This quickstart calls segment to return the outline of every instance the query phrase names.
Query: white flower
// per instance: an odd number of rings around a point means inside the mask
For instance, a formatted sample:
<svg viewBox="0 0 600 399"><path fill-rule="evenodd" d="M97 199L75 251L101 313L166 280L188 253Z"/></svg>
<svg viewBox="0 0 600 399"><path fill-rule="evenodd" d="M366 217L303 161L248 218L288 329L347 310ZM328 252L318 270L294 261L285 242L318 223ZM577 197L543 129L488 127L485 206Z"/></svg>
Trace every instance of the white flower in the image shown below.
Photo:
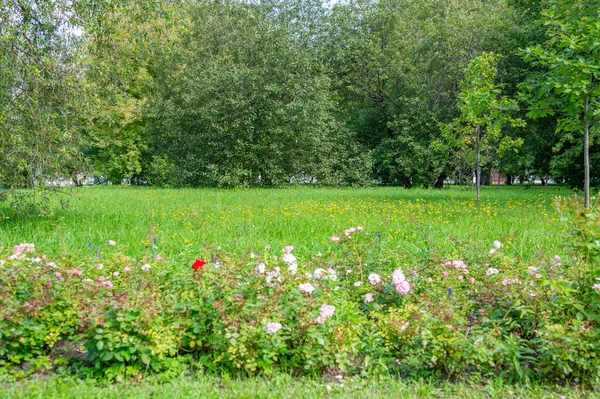
<svg viewBox="0 0 600 399"><path fill-rule="evenodd" d="M275 267L273 271L267 272L266 277L266 282L269 283L273 280L279 282L281 281L280 276L280 269L279 267Z"/></svg>
<svg viewBox="0 0 600 399"><path fill-rule="evenodd" d="M327 272L325 269L319 268L314 271L314 278L321 279L326 277L327 273Z"/></svg>
<svg viewBox="0 0 600 399"><path fill-rule="evenodd" d="M499 241L497 240L493 242L493 245L495 249L500 249L502 247L502 243Z"/></svg>
<svg viewBox="0 0 600 399"><path fill-rule="evenodd" d="M352 273L352 270L351 269L347 269L346 272L347 275Z"/></svg>
<svg viewBox="0 0 600 399"><path fill-rule="evenodd" d="M255 255L252 251L250 254L250 258L252 259L255 258Z"/></svg>
<svg viewBox="0 0 600 399"><path fill-rule="evenodd" d="M354 283L354 287L360 287L363 283L360 281Z"/></svg>
<svg viewBox="0 0 600 399"><path fill-rule="evenodd" d="M296 274L298 267L299 266L295 263L290 263L288 269L292 274Z"/></svg>
<svg viewBox="0 0 600 399"><path fill-rule="evenodd" d="M401 326L401 331L403 331L409 326L409 322L408 321Z"/></svg>
<svg viewBox="0 0 600 399"><path fill-rule="evenodd" d="M599 292L600 292L600 284L595 284L591 287L595 290Z"/></svg>
<svg viewBox="0 0 600 399"><path fill-rule="evenodd" d="M288 263L293 263L296 261L296 257L290 253L284 253L284 255L282 257L283 262Z"/></svg>
<svg viewBox="0 0 600 399"><path fill-rule="evenodd" d="M371 293L367 293L364 297L364 302L367 303L373 302L374 298L373 299L373 294Z"/></svg>
<svg viewBox="0 0 600 399"><path fill-rule="evenodd" d="M267 325L267 333L272 334L274 334L282 328L282 326L280 323L276 322L268 322Z"/></svg>
<svg viewBox="0 0 600 399"><path fill-rule="evenodd" d="M151 267L149 264L145 264L142 266L142 270L145 272L149 271Z"/></svg>
<svg viewBox="0 0 600 399"><path fill-rule="evenodd" d="M310 294L315 290L315 288L312 284L308 283L303 283L305 284L300 284L298 288L299 288L300 291Z"/></svg>
<svg viewBox="0 0 600 399"><path fill-rule="evenodd" d="M333 281L337 281L337 274L335 270L333 268L329 268L327 272L328 272L328 278Z"/></svg>
<svg viewBox="0 0 600 399"><path fill-rule="evenodd" d="M491 254L495 254L497 251L498 250L494 248L490 250L489 253Z"/></svg>
<svg viewBox="0 0 600 399"><path fill-rule="evenodd" d="M381 282L381 278L378 274L374 273L371 273L368 277L369 280L372 285L376 285L380 283Z"/></svg>
<svg viewBox="0 0 600 399"><path fill-rule="evenodd" d="M486 275L490 276L493 275L500 273L499 272L499 270L495 268L490 268L486 271Z"/></svg>
<svg viewBox="0 0 600 399"><path fill-rule="evenodd" d="M313 275L309 273L305 273L305 277L309 279L313 278Z"/></svg>
<svg viewBox="0 0 600 399"><path fill-rule="evenodd" d="M261 263L257 265L255 271L260 274L264 274L266 269L266 265L263 263Z"/></svg>
<svg viewBox="0 0 600 399"><path fill-rule="evenodd" d="M535 273L541 269L539 267L529 266L528 269L530 275L532 275L537 274Z"/></svg>
<svg viewBox="0 0 600 399"><path fill-rule="evenodd" d="M406 279L404 274L402 270L400 269L395 269L392 275L392 283L396 285L397 285L405 281Z"/></svg>

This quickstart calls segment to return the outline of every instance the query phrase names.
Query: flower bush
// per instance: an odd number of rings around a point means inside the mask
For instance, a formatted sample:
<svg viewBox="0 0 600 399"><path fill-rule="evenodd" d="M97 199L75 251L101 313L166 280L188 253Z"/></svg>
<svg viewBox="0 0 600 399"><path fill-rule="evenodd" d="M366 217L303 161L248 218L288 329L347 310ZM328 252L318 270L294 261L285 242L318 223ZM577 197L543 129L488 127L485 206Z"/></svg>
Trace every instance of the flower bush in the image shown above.
<svg viewBox="0 0 600 399"><path fill-rule="evenodd" d="M561 212L572 233L564 254L543 254L527 261L506 254L500 238L485 248L456 248L456 256L441 259L433 250L428 258L410 259L400 253L381 250L378 237L357 226L331 238L332 252L328 255L296 255L292 245L275 252L267 247L242 259L218 254L169 271L166 260L159 257L136 259L115 255L101 264L65 258L52 261L26 243L3 249L0 267L0 373L21 376L62 367L109 380L177 374L190 367L200 367L208 371L270 375L280 369L298 374L372 374L393 372L401 375L470 378L501 376L514 381L569 379L592 385L600 382L600 270L598 264L598 215L562 203Z"/></svg>

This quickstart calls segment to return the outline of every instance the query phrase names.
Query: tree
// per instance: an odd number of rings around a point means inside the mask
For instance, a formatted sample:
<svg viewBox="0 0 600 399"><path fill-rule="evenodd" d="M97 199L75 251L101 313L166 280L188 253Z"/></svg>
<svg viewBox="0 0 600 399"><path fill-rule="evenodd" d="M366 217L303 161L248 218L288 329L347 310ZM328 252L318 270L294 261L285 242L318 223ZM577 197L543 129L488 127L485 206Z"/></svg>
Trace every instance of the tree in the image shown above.
<svg viewBox="0 0 600 399"><path fill-rule="evenodd" d="M184 36L178 52L164 58L156 79L157 94L150 103L149 113L152 123L152 151L157 165L171 164L175 184L192 186L211 185L221 186L280 185L292 182L316 182L324 184L360 183L366 181L357 171L368 169L368 153L359 149L349 131L340 124L333 114L334 102L331 95L331 82L325 68L302 43L297 41L287 26L270 17L260 5L225 2L201 4L192 9L190 31Z"/></svg>
<svg viewBox="0 0 600 399"><path fill-rule="evenodd" d="M37 0L8 0L0 2L0 186L16 189L23 188L35 188L35 190L11 191L19 196L20 201L13 201L13 205L33 204L22 199L32 198L37 193L56 186L62 179L77 173L82 163L80 148L80 130L86 123L89 108L86 99L89 92L78 62L80 55L79 38L71 17L74 13L71 1L63 0L50 1Z"/></svg>
<svg viewBox="0 0 600 399"><path fill-rule="evenodd" d="M598 130L598 120L600 116L600 0L549 0L547 8L541 13L547 27L547 41L542 45L529 47L522 52L523 58L537 69L522 85L523 99L529 103L528 117L539 118L551 115L559 115L556 131L564 133L563 141L582 142L584 178L584 206L589 209L590 203L590 140L594 138ZM573 136L572 133L582 133L582 137Z"/></svg>
<svg viewBox="0 0 600 399"><path fill-rule="evenodd" d="M502 134L502 127L506 124L513 126L523 126L524 122L518 118L513 118L511 114L519 109L516 101L501 95L501 89L495 82L498 71L497 66L499 56L492 53L484 52L478 57L471 61L466 69L460 85L459 102L458 106L461 114L450 127L449 131L458 133L455 144L458 148L469 149L469 153L474 153L476 177L476 192L477 200L480 200L482 152L488 151L495 147L497 153L501 153L510 148L515 148L522 145L522 139L513 139L509 136Z"/></svg>

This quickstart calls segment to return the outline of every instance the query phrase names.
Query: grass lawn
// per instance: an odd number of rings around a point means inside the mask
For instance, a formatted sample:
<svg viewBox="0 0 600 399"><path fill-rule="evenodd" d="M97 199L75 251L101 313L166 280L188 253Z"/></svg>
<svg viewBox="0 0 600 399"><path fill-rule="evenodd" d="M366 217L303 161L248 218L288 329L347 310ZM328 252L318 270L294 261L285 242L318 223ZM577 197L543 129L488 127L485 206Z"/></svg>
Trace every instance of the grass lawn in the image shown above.
<svg viewBox="0 0 600 399"><path fill-rule="evenodd" d="M268 380L258 378L226 380L207 376L201 376L197 378L178 378L169 383L158 385L142 383L115 384L110 386L98 386L85 381L54 377L47 380L29 381L12 385L6 385L0 393L0 398L101 398L105 399L162 398L306 398L433 398L593 398L599 398L600 393L558 386L521 386L507 385L500 381L491 381L486 384L465 385L461 383L414 381L406 381L390 378L376 379L355 379L350 381L332 382L304 379L294 379L286 375Z"/></svg>
<svg viewBox="0 0 600 399"><path fill-rule="evenodd" d="M399 188L333 189L310 188L226 190L208 189L163 189L119 187L88 187L77 189L67 208L55 207L50 216L19 217L6 209L0 211L0 245L15 245L22 242L33 242L39 250L50 255L66 252L83 256L96 254L98 249L105 252L107 240L115 240L117 245L110 249L135 257L143 255L149 250L160 254L172 262L188 265L189 261L198 257L210 257L211 248L221 247L224 251L241 254L259 250L268 244L275 249L293 244L297 255L331 251L330 235L342 235L345 228L361 225L372 234L380 233L385 247L413 257L427 256L431 244L439 254L450 257L457 251L457 245L473 245L488 248L494 240L501 240L510 254L530 258L540 254L559 252L563 241L559 219L555 209L555 197L571 195L565 187L548 188L515 186L511 187L484 187L481 204L476 202L473 190L454 187L442 190L403 189ZM156 249L151 247L156 236Z"/></svg>

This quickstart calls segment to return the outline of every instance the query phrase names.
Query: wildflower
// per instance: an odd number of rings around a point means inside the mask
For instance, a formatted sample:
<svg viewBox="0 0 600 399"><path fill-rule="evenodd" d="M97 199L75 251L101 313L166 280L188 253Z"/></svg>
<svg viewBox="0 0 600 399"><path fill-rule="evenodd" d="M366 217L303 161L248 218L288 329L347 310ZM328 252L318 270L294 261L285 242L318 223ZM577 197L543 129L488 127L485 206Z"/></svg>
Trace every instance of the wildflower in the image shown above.
<svg viewBox="0 0 600 399"><path fill-rule="evenodd" d="M450 274L449 273L448 271L444 271L443 274L444 277L446 277Z"/></svg>
<svg viewBox="0 0 600 399"><path fill-rule="evenodd" d="M266 273L266 282L269 283L274 280L278 282L282 281L281 280L280 275L280 269L279 267L275 267L273 271L270 271Z"/></svg>
<svg viewBox="0 0 600 399"><path fill-rule="evenodd" d="M87 283L92 283L93 281L93 280L89 278L86 278L82 280L82 282Z"/></svg>
<svg viewBox="0 0 600 399"><path fill-rule="evenodd" d="M595 284L592 286L592 290L593 289L599 292L600 294L600 284Z"/></svg>
<svg viewBox="0 0 600 399"><path fill-rule="evenodd" d="M348 275L352 273L352 270L351 269L347 269L346 272L347 276Z"/></svg>
<svg viewBox="0 0 600 399"><path fill-rule="evenodd" d="M494 248L490 250L489 253L491 254L495 254L497 251L498 250Z"/></svg>
<svg viewBox="0 0 600 399"><path fill-rule="evenodd" d="M542 275L538 273L533 276L537 279L543 278L542 277Z"/></svg>
<svg viewBox="0 0 600 399"><path fill-rule="evenodd" d="M305 292L309 294L311 294L315 289L313 285L309 283L299 284L299 289L301 292Z"/></svg>
<svg viewBox="0 0 600 399"><path fill-rule="evenodd" d="M462 270L463 274L468 274L469 272L469 270L465 268L465 269Z"/></svg>
<svg viewBox="0 0 600 399"><path fill-rule="evenodd" d="M253 259L255 258L255 255L252 251L250 254L250 258Z"/></svg>
<svg viewBox="0 0 600 399"><path fill-rule="evenodd" d="M360 281L354 283L354 287L358 287L362 286L363 283Z"/></svg>
<svg viewBox="0 0 600 399"><path fill-rule="evenodd" d="M298 267L299 266L295 263L290 263L288 267L288 269L292 274L296 274Z"/></svg>
<svg viewBox="0 0 600 399"><path fill-rule="evenodd" d="M359 232L362 232L363 231L363 227L361 226L359 226L355 229Z"/></svg>
<svg viewBox="0 0 600 399"><path fill-rule="evenodd" d="M284 253L283 257L282 258L283 262L288 263L288 264L293 263L296 261L296 257L290 253Z"/></svg>
<svg viewBox="0 0 600 399"><path fill-rule="evenodd" d="M55 264L57 263L51 262L47 264L49 265L48 266L51 268L56 268L59 267Z"/></svg>
<svg viewBox="0 0 600 399"><path fill-rule="evenodd" d="M142 266L142 270L145 272L148 272L150 270L151 266L149 264L145 264Z"/></svg>
<svg viewBox="0 0 600 399"><path fill-rule="evenodd" d="M472 291L470 290L468 290L467 293L467 295L472 295Z"/></svg>
<svg viewBox="0 0 600 399"><path fill-rule="evenodd" d="M351 238L350 235L351 234L349 230L345 230L344 233L346 237Z"/></svg>
<svg viewBox="0 0 600 399"><path fill-rule="evenodd" d="M98 264L96 268L98 269L96 270L102 270L103 268L103 264Z"/></svg>
<svg viewBox="0 0 600 399"><path fill-rule="evenodd" d="M116 270L114 273L113 271L113 276L116 277L118 277L119 274Z"/></svg>
<svg viewBox="0 0 600 399"><path fill-rule="evenodd" d="M35 248L35 245L30 243L23 243L13 247L12 251L16 258L20 258L25 253L29 253L34 252Z"/></svg>
<svg viewBox="0 0 600 399"><path fill-rule="evenodd" d="M194 263L192 265L192 269L196 271L198 271L202 270L202 269L206 263L207 262L203 259L196 259Z"/></svg>
<svg viewBox="0 0 600 399"><path fill-rule="evenodd" d="M83 274L83 271L77 268L73 268L72 270L71 268L71 273L77 276L79 276Z"/></svg>
<svg viewBox="0 0 600 399"><path fill-rule="evenodd" d="M287 246L283 248L283 252L287 254L291 253L293 251L294 247L295 246Z"/></svg>
<svg viewBox="0 0 600 399"><path fill-rule="evenodd" d="M330 241L336 243L340 241L340 238L334 235L335 236L331 236Z"/></svg>
<svg viewBox="0 0 600 399"><path fill-rule="evenodd" d="M402 270L400 269L396 269L392 274L392 283L396 285L401 283L406 280L405 276Z"/></svg>
<svg viewBox="0 0 600 399"><path fill-rule="evenodd" d="M266 265L263 263L261 263L257 265L256 269L255 269L257 273L262 274L264 274L266 269Z"/></svg>
<svg viewBox="0 0 600 399"><path fill-rule="evenodd" d="M127 265L124 269L124 272L129 273L131 270L132 269L128 266Z"/></svg>
<svg viewBox="0 0 600 399"><path fill-rule="evenodd" d="M402 325L400 329L402 331L403 331L409 326L409 322L408 321Z"/></svg>
<svg viewBox="0 0 600 399"><path fill-rule="evenodd" d="M164 261L164 258L159 254L158 253L155 257L155 260L160 262Z"/></svg>
<svg viewBox="0 0 600 399"><path fill-rule="evenodd" d="M561 257L559 255L555 255L554 258L555 261L559 262L561 261Z"/></svg>
<svg viewBox="0 0 600 399"><path fill-rule="evenodd" d="M327 277L331 280L333 281L337 281L337 275L336 271L332 268L329 268L327 271L328 275Z"/></svg>
<svg viewBox="0 0 600 399"><path fill-rule="evenodd" d="M475 283L475 278L473 277L472 276L469 280L470 283Z"/></svg>
<svg viewBox="0 0 600 399"><path fill-rule="evenodd" d="M540 270L540 268L532 266L529 266L528 269L530 275L534 275L536 272Z"/></svg>
<svg viewBox="0 0 600 399"><path fill-rule="evenodd" d="M325 269L319 268L314 271L314 278L321 279L326 277L327 273L327 272Z"/></svg>
<svg viewBox="0 0 600 399"><path fill-rule="evenodd" d="M63 279L62 278L62 274L60 272L56 272L55 275L55 277L59 280Z"/></svg>
<svg viewBox="0 0 600 399"><path fill-rule="evenodd" d="M98 278L99 283L100 282L104 282L105 281L105 277L101 276Z"/></svg>
<svg viewBox="0 0 600 399"><path fill-rule="evenodd" d="M276 322L268 322L267 325L267 333L272 334L274 334L282 328L282 326L280 323Z"/></svg>
<svg viewBox="0 0 600 399"><path fill-rule="evenodd" d="M376 285L380 283L381 283L381 278L378 274L374 273L371 273L368 277L368 279L372 285Z"/></svg>
<svg viewBox="0 0 600 399"><path fill-rule="evenodd" d="M111 281L109 280L107 280L103 282L103 285L109 288L113 288L114 287Z"/></svg>
<svg viewBox="0 0 600 399"><path fill-rule="evenodd" d="M405 295L409 293L411 289L410 285L408 281L405 280L400 283L396 285L396 291L403 295Z"/></svg>
<svg viewBox="0 0 600 399"><path fill-rule="evenodd" d="M319 324L323 324L325 320L329 318L333 315L335 311L335 307L331 305L323 304L321 307L320 314L318 318L317 317L317 321Z"/></svg>
<svg viewBox="0 0 600 399"><path fill-rule="evenodd" d="M38 257L36 257L29 260L33 263L41 263L42 259Z"/></svg>
<svg viewBox="0 0 600 399"><path fill-rule="evenodd" d="M501 242L496 240L496 241L493 242L493 247L496 249L500 249L502 247L502 243Z"/></svg>
<svg viewBox="0 0 600 399"><path fill-rule="evenodd" d="M464 278L464 276L462 275L460 275L457 277L459 281L462 281Z"/></svg>
<svg viewBox="0 0 600 399"><path fill-rule="evenodd" d="M356 232L356 228L353 227L347 230L351 233L352 233Z"/></svg>
<svg viewBox="0 0 600 399"><path fill-rule="evenodd" d="M112 240L108 240L108 244L111 246L115 246L116 245L116 241Z"/></svg>
<svg viewBox="0 0 600 399"><path fill-rule="evenodd" d="M489 276L494 275L499 273L499 270L495 268L488 268L486 272L486 276L487 275Z"/></svg>
<svg viewBox="0 0 600 399"><path fill-rule="evenodd" d="M364 297L364 303L368 303L373 302L374 298L373 299L373 294L371 293L367 293Z"/></svg>
<svg viewBox="0 0 600 399"><path fill-rule="evenodd" d="M415 270L411 270L410 273L412 275L416 275L418 272Z"/></svg>

